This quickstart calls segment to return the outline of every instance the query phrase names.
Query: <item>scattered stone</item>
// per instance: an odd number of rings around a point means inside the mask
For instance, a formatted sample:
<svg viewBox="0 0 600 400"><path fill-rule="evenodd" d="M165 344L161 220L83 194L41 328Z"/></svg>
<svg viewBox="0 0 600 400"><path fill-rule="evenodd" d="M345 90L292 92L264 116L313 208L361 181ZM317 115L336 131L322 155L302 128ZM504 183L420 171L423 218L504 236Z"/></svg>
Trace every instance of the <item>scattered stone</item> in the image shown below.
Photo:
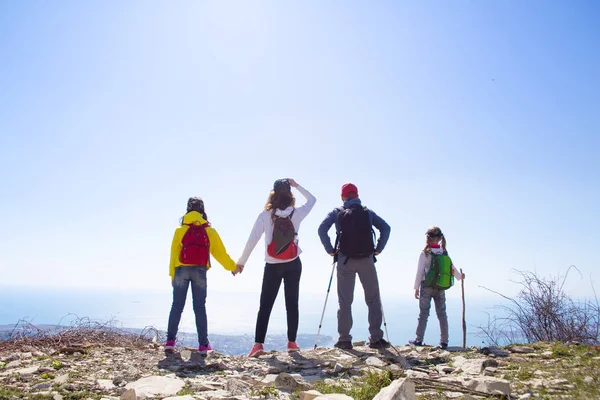
<svg viewBox="0 0 600 400"><path fill-rule="evenodd" d="M55 394L53 397L53 400L63 400L63 396L59 394Z"/></svg>
<svg viewBox="0 0 600 400"><path fill-rule="evenodd" d="M14 353L10 355L2 358L0 361L7 363L18 360L20 359L20 355L18 353Z"/></svg>
<svg viewBox="0 0 600 400"><path fill-rule="evenodd" d="M44 382L34 385L31 389L33 390L31 391L37 392L50 389L53 385L53 383L51 382Z"/></svg>
<svg viewBox="0 0 600 400"><path fill-rule="evenodd" d="M228 379L226 385L225 384L225 389L235 396L236 395L242 395L248 392L250 388L250 384L241 380L234 378L230 378L232 379Z"/></svg>
<svg viewBox="0 0 600 400"><path fill-rule="evenodd" d="M489 346L491 347L484 347L479 350L481 354L499 357L508 357L509 353L506 351L494 346Z"/></svg>
<svg viewBox="0 0 600 400"><path fill-rule="evenodd" d="M20 358L23 360L31 359L33 356L31 352L27 352L25 353L21 353Z"/></svg>
<svg viewBox="0 0 600 400"><path fill-rule="evenodd" d="M376 357L370 357L365 360L365 364L368 366L374 367L381 368L385 367L387 364L380 359Z"/></svg>
<svg viewBox="0 0 600 400"><path fill-rule="evenodd" d="M182 379L162 376L149 376L151 377L142 378L125 386L126 389L135 389L136 398L155 397L162 396L166 397L175 395L185 386L185 382Z"/></svg>
<svg viewBox="0 0 600 400"><path fill-rule="evenodd" d="M352 397L342 394L324 394L313 399L316 400L353 400Z"/></svg>
<svg viewBox="0 0 600 400"><path fill-rule="evenodd" d="M535 351L535 349L531 347L525 346L508 346L507 348L511 353L524 354L534 353Z"/></svg>
<svg viewBox="0 0 600 400"><path fill-rule="evenodd" d="M334 367L333 372L337 374L348 370L349 369L345 367L338 363L336 363Z"/></svg>
<svg viewBox="0 0 600 400"><path fill-rule="evenodd" d="M302 379L284 372L279 374L275 380L274 384L276 388L289 390L293 391L298 390L307 390L310 388L308 384L302 380Z"/></svg>
<svg viewBox="0 0 600 400"><path fill-rule="evenodd" d="M164 398L163 400L196 400L193 396L189 395L185 395L183 396L176 396Z"/></svg>
<svg viewBox="0 0 600 400"><path fill-rule="evenodd" d="M96 382L97 386L101 389L105 391L109 391L115 388L116 386L114 385L112 380L102 379L98 379Z"/></svg>
<svg viewBox="0 0 600 400"><path fill-rule="evenodd" d="M137 400L137 397L135 389L131 388L132 389L128 389L121 394L120 399L121 400Z"/></svg>
<svg viewBox="0 0 600 400"><path fill-rule="evenodd" d="M458 356L453 359L453 363L456 367L461 369L465 374L474 375L479 375L483 368L483 363L485 359L481 358L477 359L467 359L462 356Z"/></svg>
<svg viewBox="0 0 600 400"><path fill-rule="evenodd" d="M471 389L490 394L495 395L510 396L511 392L511 389L509 381L502 379L482 376L482 377L473 378L471 379L467 378L463 381L463 385Z"/></svg>
<svg viewBox="0 0 600 400"><path fill-rule="evenodd" d="M583 382L589 384L594 382L594 378L590 376L587 376L583 378Z"/></svg>
<svg viewBox="0 0 600 400"><path fill-rule="evenodd" d="M517 399L522 400L526 400L531 398L534 396L530 393L526 393L522 395Z"/></svg>
<svg viewBox="0 0 600 400"><path fill-rule="evenodd" d="M486 367L483 372L483 375L488 376L492 376L496 374L497 370L497 368L493 367Z"/></svg>
<svg viewBox="0 0 600 400"><path fill-rule="evenodd" d="M366 345L366 341L356 341L358 342L354 342L353 345L355 347L361 347Z"/></svg>
<svg viewBox="0 0 600 400"><path fill-rule="evenodd" d="M22 366L23 362L19 360L15 360L13 361L7 362L9 363L5 365L5 369L9 369L16 368Z"/></svg>
<svg viewBox="0 0 600 400"><path fill-rule="evenodd" d="M299 400L312 400L318 397L323 395L319 392L315 390L310 390L308 391L304 391L300 392Z"/></svg>
<svg viewBox="0 0 600 400"><path fill-rule="evenodd" d="M389 385L381 390L372 400L416 400L415 387L414 383L408 378L402 378L394 381Z"/></svg>
<svg viewBox="0 0 600 400"><path fill-rule="evenodd" d="M497 360L493 359L485 359L482 364L482 368L492 367L496 368L499 367L499 364Z"/></svg>

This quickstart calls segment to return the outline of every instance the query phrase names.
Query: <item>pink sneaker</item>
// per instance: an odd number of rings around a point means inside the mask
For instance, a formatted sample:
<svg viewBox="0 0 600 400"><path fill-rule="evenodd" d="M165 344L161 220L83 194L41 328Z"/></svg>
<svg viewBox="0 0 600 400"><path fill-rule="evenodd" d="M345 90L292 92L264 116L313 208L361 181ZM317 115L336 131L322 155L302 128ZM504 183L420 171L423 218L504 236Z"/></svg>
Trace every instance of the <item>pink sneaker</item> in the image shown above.
<svg viewBox="0 0 600 400"><path fill-rule="evenodd" d="M167 340L165 346L164 345L165 350L174 350L176 344L175 340Z"/></svg>
<svg viewBox="0 0 600 400"><path fill-rule="evenodd" d="M257 343L255 343L252 348L249 354L248 353L248 357L257 357L264 354L264 348L263 344Z"/></svg>
<svg viewBox="0 0 600 400"><path fill-rule="evenodd" d="M297 342L288 342L287 346L287 350L290 354L292 352L296 352L300 351L300 347L295 343Z"/></svg>
<svg viewBox="0 0 600 400"><path fill-rule="evenodd" d="M208 351L212 351L213 350L209 343L206 344L208 345L200 345L198 349L199 354L202 355L207 355Z"/></svg>

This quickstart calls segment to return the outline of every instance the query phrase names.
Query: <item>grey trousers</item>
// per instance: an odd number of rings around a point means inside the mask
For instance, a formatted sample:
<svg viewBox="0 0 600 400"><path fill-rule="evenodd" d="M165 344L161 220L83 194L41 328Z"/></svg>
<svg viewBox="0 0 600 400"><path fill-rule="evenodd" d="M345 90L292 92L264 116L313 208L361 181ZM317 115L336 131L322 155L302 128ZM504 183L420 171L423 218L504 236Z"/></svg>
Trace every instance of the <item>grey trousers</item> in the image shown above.
<svg viewBox="0 0 600 400"><path fill-rule="evenodd" d="M419 305L420 311L418 319L418 323L416 333L416 340L422 342L427 325L427 321L430 313L431 301L433 299L435 306L437 316L440 326L440 342L448 344L448 321L446 309L445 291L428 286L423 282L420 288L420 294Z"/></svg>
<svg viewBox="0 0 600 400"><path fill-rule="evenodd" d="M346 256L340 254L339 261L337 267L337 286L339 307L337 315L338 319L338 332L340 341L351 341L352 337L350 333L353 323L351 306L352 306L354 294L356 276L357 274L363 287L365 300L368 310L368 319L370 336L369 340L373 342L383 338L383 331L381 330L382 320L382 312L378 279L373 258L369 257L361 259L349 259L346 263Z"/></svg>

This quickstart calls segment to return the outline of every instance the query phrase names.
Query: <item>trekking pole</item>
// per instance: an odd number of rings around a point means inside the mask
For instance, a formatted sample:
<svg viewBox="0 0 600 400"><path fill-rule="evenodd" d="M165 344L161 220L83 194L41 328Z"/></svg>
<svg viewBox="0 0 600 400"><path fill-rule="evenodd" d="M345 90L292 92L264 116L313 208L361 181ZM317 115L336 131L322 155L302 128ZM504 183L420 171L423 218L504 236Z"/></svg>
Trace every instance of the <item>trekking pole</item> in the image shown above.
<svg viewBox="0 0 600 400"><path fill-rule="evenodd" d="M387 325L383 308L383 305L381 299L381 294L380 297L380 303L382 315L382 318L386 336L387 340L391 347L395 350L398 355L399 356L400 356L400 352L392 345L390 341L388 332Z"/></svg>
<svg viewBox="0 0 600 400"><path fill-rule="evenodd" d="M329 283L328 285L327 292L324 305L322 312L321 318L319 324L316 340L315 342L314 349L316 349L318 345L318 341L323 320L327 302L330 291L331 286L334 273L336 265L337 265L337 256L336 256L332 265L332 270Z"/></svg>
<svg viewBox="0 0 600 400"><path fill-rule="evenodd" d="M463 348L466 348L466 329L465 308L465 304L464 283L464 279L461 279L461 283L462 301L462 319L463 339ZM460 272L462 276L463 272L461 268Z"/></svg>

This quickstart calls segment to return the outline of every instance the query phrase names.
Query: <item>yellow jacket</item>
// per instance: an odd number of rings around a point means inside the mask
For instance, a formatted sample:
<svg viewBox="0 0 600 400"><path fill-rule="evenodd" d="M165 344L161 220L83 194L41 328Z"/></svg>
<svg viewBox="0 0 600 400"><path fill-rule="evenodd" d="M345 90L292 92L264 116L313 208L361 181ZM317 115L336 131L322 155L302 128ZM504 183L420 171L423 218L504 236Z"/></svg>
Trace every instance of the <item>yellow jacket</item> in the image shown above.
<svg viewBox="0 0 600 400"><path fill-rule="evenodd" d="M182 247L182 240L189 227L187 224L201 225L207 222L199 212L193 211L186 214L183 218L183 225L177 228L174 235L171 248L171 253L169 274L174 280L175 268L182 266L192 266L189 264L184 264L180 262L179 258ZM235 271L236 264L228 254L219 235L215 229L207 226L206 230L210 243L210 253L227 271ZM206 267L210 269L210 261Z"/></svg>

